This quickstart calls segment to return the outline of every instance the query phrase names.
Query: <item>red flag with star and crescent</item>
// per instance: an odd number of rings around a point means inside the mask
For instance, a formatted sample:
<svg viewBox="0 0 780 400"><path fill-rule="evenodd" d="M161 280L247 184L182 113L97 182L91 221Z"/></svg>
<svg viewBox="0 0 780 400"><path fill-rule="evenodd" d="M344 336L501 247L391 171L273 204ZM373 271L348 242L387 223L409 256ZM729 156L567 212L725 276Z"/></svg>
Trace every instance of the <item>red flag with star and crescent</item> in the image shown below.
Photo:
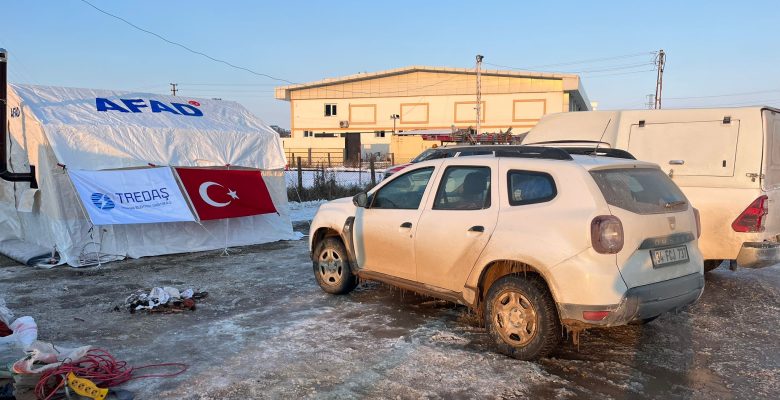
<svg viewBox="0 0 780 400"><path fill-rule="evenodd" d="M249 216L276 212L271 196L259 170L240 169L236 170L196 168L185 168L179 167L175 169L201 221Z"/></svg>

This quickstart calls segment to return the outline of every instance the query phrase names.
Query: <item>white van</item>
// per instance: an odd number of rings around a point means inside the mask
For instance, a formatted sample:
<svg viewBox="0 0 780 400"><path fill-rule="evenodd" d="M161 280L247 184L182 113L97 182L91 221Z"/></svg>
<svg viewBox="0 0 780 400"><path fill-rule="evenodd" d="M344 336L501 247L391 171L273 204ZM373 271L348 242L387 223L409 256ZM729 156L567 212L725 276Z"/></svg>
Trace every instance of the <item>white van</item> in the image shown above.
<svg viewBox="0 0 780 400"><path fill-rule="evenodd" d="M780 110L767 107L743 107L736 108L601 111L562 113L545 116L529 133L523 143L529 145L616 148L628 151L638 159L657 163L671 177L701 214L702 233L699 245L705 259L705 270L715 269L724 260L732 260L731 266L754 268L772 265L780 261L780 244L777 237L780 232Z"/></svg>

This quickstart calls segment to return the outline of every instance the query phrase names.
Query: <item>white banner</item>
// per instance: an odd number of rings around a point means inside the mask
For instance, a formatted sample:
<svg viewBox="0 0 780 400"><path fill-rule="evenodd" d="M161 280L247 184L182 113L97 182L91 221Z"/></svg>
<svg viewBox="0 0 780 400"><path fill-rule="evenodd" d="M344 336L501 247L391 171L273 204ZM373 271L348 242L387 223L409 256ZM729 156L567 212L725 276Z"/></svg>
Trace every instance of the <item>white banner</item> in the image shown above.
<svg viewBox="0 0 780 400"><path fill-rule="evenodd" d="M144 169L103 171L69 170L69 174L93 224L98 225L157 223L166 222L194 221L195 219L169 167L160 167Z"/></svg>

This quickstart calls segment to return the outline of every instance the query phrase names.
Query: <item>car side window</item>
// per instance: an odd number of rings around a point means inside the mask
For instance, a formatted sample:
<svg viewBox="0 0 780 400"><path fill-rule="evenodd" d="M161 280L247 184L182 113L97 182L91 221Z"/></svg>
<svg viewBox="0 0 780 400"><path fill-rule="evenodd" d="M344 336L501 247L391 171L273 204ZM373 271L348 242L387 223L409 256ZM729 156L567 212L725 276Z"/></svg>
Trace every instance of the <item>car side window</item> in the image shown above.
<svg viewBox="0 0 780 400"><path fill-rule="evenodd" d="M508 173L508 186L509 202L512 206L532 204L546 202L552 200L557 194L557 188L554 180L551 175L542 172L511 170Z"/></svg>
<svg viewBox="0 0 780 400"><path fill-rule="evenodd" d="M432 174L434 167L429 167L411 171L399 176L379 189L373 196L370 208L385 209L417 209L419 206L428 183Z"/></svg>
<svg viewBox="0 0 780 400"><path fill-rule="evenodd" d="M468 166L451 166L446 169L440 182L434 202L433 209L438 210L477 210L489 208L491 199L490 196L490 167Z"/></svg>

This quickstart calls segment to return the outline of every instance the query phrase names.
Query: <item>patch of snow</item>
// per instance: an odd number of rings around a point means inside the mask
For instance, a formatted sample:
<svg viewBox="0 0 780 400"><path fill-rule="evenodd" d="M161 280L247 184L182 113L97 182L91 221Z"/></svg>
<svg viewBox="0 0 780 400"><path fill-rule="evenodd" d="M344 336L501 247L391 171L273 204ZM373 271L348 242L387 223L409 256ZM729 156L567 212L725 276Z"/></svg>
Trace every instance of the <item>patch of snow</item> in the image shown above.
<svg viewBox="0 0 780 400"><path fill-rule="evenodd" d="M320 205L326 202L325 200L320 200L316 201L296 202L288 202L288 208L291 222L310 221L313 219Z"/></svg>

